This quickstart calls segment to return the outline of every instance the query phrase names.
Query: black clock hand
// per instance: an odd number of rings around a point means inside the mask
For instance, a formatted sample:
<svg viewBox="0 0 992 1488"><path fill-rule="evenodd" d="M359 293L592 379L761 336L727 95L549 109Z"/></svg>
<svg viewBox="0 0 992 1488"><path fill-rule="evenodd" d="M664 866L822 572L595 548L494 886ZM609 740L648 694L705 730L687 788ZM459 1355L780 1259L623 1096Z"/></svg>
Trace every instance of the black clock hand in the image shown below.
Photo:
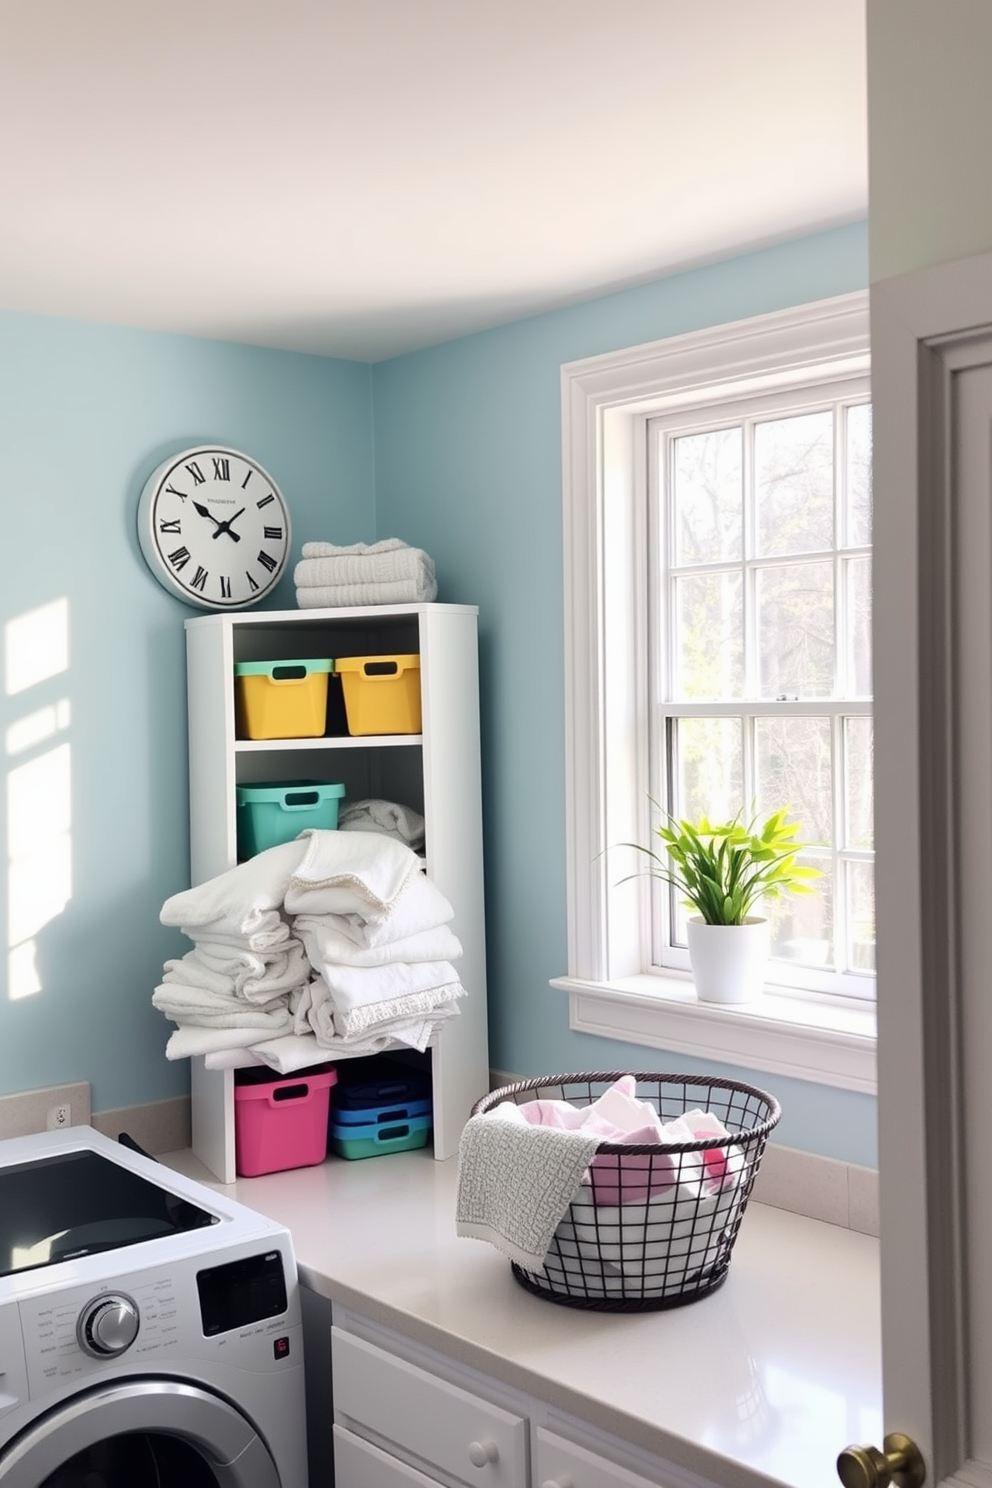
<svg viewBox="0 0 992 1488"><path fill-rule="evenodd" d="M220 525L219 520L213 516L207 507L193 500L193 506L198 514L211 520L218 526Z"/></svg>
<svg viewBox="0 0 992 1488"><path fill-rule="evenodd" d="M230 524L245 512L245 508L241 508L239 511L232 515L232 517L223 522L219 522L212 535L215 539L224 531L236 542L241 540L240 534L234 531Z"/></svg>

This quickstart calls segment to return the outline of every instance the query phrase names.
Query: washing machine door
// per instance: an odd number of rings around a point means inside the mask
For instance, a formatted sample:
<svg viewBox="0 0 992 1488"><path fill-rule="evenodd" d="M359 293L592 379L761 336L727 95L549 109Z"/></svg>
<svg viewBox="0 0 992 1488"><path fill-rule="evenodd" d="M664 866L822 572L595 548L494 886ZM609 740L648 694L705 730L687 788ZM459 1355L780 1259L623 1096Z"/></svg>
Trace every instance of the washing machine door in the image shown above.
<svg viewBox="0 0 992 1488"><path fill-rule="evenodd" d="M248 1419L226 1400L192 1384L162 1379L130 1379L83 1392L36 1420L0 1452L0 1485L4 1488L281 1488L279 1474L270 1452Z"/></svg>

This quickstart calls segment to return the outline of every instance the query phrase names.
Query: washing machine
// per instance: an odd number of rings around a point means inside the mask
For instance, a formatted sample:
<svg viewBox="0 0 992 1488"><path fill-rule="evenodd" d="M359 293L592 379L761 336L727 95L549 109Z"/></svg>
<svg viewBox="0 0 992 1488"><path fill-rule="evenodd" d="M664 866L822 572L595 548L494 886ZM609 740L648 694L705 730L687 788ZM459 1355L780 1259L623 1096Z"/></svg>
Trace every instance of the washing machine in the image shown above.
<svg viewBox="0 0 992 1488"><path fill-rule="evenodd" d="M291 1238L286 1228L86 1126L0 1141L0 1485L4 1488L308 1488L301 1301Z"/></svg>

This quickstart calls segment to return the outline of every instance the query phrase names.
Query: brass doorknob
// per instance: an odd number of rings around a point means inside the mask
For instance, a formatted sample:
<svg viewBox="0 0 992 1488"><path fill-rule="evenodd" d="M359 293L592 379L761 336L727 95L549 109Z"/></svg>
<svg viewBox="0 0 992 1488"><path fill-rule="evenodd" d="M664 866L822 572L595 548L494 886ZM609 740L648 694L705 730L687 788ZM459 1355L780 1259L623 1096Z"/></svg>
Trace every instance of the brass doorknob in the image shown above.
<svg viewBox="0 0 992 1488"><path fill-rule="evenodd" d="M844 1488L887 1488L894 1483L897 1488L922 1488L926 1474L924 1459L915 1442L900 1432L885 1435L882 1451L873 1446L849 1446L841 1452L837 1460L837 1471Z"/></svg>

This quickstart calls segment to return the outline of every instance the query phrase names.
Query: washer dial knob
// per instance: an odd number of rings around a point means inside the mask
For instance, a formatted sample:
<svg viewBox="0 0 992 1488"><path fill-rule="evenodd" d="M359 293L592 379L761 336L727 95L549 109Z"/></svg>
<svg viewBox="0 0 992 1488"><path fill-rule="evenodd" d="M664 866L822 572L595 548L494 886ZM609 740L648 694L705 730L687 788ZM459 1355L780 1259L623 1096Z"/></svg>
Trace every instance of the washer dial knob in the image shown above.
<svg viewBox="0 0 992 1488"><path fill-rule="evenodd" d="M94 1358L111 1358L123 1354L135 1340L139 1329L139 1310L133 1299L122 1293L104 1293L91 1300L83 1309L77 1322L77 1339L82 1350Z"/></svg>

